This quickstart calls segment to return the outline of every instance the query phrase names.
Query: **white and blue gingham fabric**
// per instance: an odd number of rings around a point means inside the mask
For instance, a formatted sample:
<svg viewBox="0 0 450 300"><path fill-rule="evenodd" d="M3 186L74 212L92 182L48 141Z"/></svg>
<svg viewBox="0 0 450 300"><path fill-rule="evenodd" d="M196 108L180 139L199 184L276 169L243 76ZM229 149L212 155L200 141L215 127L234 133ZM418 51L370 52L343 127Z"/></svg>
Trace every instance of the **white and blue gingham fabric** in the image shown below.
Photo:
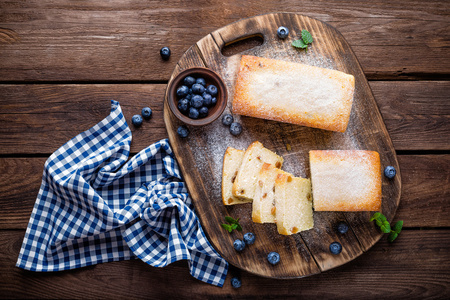
<svg viewBox="0 0 450 300"><path fill-rule="evenodd" d="M76 136L51 155L45 164L42 183L30 219L16 265L21 268L33 271L45 272L66 270L106 262L138 258L155 267L162 267L179 260L188 260L191 275L200 280L218 286L223 286L229 265L212 247L208 241L194 212L192 204L167 138L146 148L128 160L132 135L118 102L111 101L112 107L110 115L90 129Z"/></svg>

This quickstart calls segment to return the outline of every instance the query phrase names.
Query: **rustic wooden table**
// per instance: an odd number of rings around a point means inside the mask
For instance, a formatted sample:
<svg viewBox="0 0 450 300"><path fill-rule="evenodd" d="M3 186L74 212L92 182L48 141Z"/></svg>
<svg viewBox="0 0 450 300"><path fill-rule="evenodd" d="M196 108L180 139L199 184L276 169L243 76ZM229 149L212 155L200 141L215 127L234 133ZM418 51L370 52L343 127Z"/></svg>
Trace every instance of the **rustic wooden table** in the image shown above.
<svg viewBox="0 0 450 300"><path fill-rule="evenodd" d="M376 2L352 1L272 1L243 3L239 1L76 1L28 1L20 2L0 0L0 298L7 298L245 298L255 297L282 298L314 297L319 298L450 298L450 80L449 24L450 4L446 1L417 1L384 0ZM163 101L166 85L177 61L190 46L211 31L243 18L275 11L285 11L307 15L332 25L344 35L360 61L397 152L402 174L402 194L395 220L404 220L404 231L392 245L383 238L371 249L356 259L338 268L304 279L278 280L263 278L232 268L231 274L240 274L243 286L239 289L232 289L229 275L223 288L213 287L190 277L186 262L179 262L162 269L151 267L138 260L109 263L58 273L33 273L16 268L15 264L40 183L44 162L51 153L72 137L94 125L108 114L110 98L120 101L128 121L145 106L152 106L154 113L152 120L133 132L132 152L137 152L152 143L167 137L163 119ZM173 54L167 62L159 57L159 48L169 46Z"/></svg>

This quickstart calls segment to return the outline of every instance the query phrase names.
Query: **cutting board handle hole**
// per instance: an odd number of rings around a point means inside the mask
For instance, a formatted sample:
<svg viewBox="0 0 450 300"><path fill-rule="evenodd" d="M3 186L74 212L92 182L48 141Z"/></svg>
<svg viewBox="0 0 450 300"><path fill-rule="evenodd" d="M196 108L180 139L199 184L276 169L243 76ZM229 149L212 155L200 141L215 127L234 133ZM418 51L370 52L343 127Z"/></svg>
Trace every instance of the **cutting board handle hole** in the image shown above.
<svg viewBox="0 0 450 300"><path fill-rule="evenodd" d="M254 35L246 36L232 41L225 44L223 48L221 50L222 55L229 57L234 55L248 50L262 45L264 42L264 38L262 34L256 34Z"/></svg>

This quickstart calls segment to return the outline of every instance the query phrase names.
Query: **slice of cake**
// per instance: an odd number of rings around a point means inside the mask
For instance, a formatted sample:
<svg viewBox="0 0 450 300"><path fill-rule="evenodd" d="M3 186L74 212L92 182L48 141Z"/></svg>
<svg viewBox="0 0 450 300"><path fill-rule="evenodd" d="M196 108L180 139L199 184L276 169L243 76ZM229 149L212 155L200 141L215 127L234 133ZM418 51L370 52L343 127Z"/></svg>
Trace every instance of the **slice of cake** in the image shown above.
<svg viewBox="0 0 450 300"><path fill-rule="evenodd" d="M309 152L314 208L317 211L379 211L381 208L381 175L380 158L378 153L373 151L359 150L314 150Z"/></svg>
<svg viewBox="0 0 450 300"><path fill-rule="evenodd" d="M232 113L254 117L290 123L340 132L345 132L350 116L355 85L354 76L338 71L296 63L258 57L243 55L241 61L235 88L235 92L232 104Z"/></svg>
<svg viewBox="0 0 450 300"><path fill-rule="evenodd" d="M255 141L246 149L242 162L232 188L232 194L236 197L248 199L253 199L259 173L263 164L266 163L274 165L277 168L281 168L283 162L283 158L275 153L266 148L265 149L261 142Z"/></svg>
<svg viewBox="0 0 450 300"><path fill-rule="evenodd" d="M259 173L255 190L252 207L252 218L253 222L258 223L275 223L275 202L274 198L275 186L275 182L276 178L280 171L279 169L268 163L264 163Z"/></svg>
<svg viewBox="0 0 450 300"><path fill-rule="evenodd" d="M277 229L280 234L289 235L310 229L314 226L312 205L311 192L311 183L309 179L295 177L290 174L284 172L278 174L275 183L275 195L274 195L276 206L276 219Z"/></svg>
<svg viewBox="0 0 450 300"><path fill-rule="evenodd" d="M252 201L248 199L243 199L233 196L232 191L233 184L236 178L237 174L242 162L244 155L244 151L228 147L225 152L223 160L222 181L222 200L225 205L231 205L247 203Z"/></svg>

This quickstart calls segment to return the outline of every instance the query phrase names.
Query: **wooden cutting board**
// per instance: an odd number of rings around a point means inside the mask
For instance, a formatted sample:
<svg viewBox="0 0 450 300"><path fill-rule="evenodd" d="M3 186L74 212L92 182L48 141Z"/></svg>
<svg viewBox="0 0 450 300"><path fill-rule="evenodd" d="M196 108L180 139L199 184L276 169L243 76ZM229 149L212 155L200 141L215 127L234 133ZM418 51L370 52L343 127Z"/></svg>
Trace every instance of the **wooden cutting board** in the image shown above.
<svg viewBox="0 0 450 300"><path fill-rule="evenodd" d="M278 59L338 70L355 76L356 82L354 101L349 124L345 133L340 133L242 116L235 116L243 127L243 133L238 137L231 136L227 127L221 125L221 118L204 127L190 127L190 136L185 139L179 138L176 132L180 123L170 111L166 97L164 107L164 117L170 141L202 225L211 243L228 262L251 273L273 278L297 278L325 271L351 261L373 246L383 235L370 219L371 212L342 213L338 212L314 212L314 229L289 236L278 235L275 224L256 224L251 221L251 204L224 206L221 199L221 180L223 155L228 146L244 150L254 141L259 140L266 147L282 156L285 161L282 169L297 176L310 177L308 151L314 149L351 149L374 150L380 154L382 168L390 164L397 169L397 175L393 181L382 177L382 212L391 222L399 203L401 190L401 179L395 151L372 93L359 63L349 45L337 30L323 22L301 15L290 13L273 13L241 20L219 29L207 35L186 51L177 64L171 79L184 69L199 66L210 68L219 74L226 83L228 91L228 105L224 113L230 113L239 62L242 54ZM295 49L291 45L292 41L299 38L302 29L306 29L312 34L314 41L307 51ZM253 232L256 236L256 242L239 253L234 250L233 241L237 238L242 239L245 232ZM244 231L229 233L220 226L226 216L239 218ZM231 49L237 50L246 43L241 41L246 39L251 46L257 39L263 43L233 55L223 55ZM279 252L282 261L276 266L269 265L266 258L270 251ZM278 39L276 33L278 26L286 26L291 32L286 40ZM329 245L335 241L342 243L343 249L339 255L330 254ZM351 228L346 234L339 234L335 226L342 221L347 222ZM292 93L301 94L301 87Z"/></svg>

